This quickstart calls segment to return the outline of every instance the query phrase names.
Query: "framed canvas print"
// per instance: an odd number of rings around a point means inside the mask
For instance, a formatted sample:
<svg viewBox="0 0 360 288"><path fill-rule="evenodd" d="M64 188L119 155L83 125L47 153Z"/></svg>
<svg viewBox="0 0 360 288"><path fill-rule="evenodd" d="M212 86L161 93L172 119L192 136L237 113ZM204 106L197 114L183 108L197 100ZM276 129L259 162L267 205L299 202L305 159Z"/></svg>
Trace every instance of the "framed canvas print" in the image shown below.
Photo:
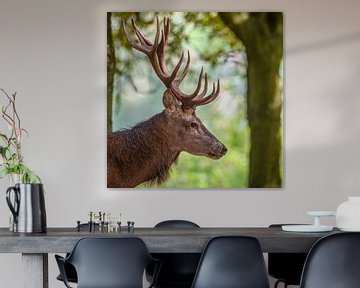
<svg viewBox="0 0 360 288"><path fill-rule="evenodd" d="M146 188L150 187L165 188L281 188L283 184L283 64L283 13L277 12L107 12L107 187L112 188Z"/></svg>

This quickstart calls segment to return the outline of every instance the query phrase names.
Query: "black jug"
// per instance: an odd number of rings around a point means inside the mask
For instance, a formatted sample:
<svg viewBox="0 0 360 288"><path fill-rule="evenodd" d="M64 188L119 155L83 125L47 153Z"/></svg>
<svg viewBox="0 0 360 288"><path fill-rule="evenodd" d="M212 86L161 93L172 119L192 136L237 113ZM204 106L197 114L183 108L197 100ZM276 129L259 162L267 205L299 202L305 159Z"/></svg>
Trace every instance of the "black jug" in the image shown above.
<svg viewBox="0 0 360 288"><path fill-rule="evenodd" d="M45 203L44 193L42 184L15 184L15 186L9 187L6 192L6 200L9 207L13 215L13 232L30 233L43 233L47 232ZM13 197L13 202L12 204L11 197L12 192L14 193Z"/></svg>

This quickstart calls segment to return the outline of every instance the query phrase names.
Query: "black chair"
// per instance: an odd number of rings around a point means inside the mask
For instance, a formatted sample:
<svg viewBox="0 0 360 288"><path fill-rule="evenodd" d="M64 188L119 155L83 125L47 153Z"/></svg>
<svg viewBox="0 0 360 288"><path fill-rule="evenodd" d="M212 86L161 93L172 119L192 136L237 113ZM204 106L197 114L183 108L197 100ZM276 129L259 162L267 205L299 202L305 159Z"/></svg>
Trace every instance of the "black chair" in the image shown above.
<svg viewBox="0 0 360 288"><path fill-rule="evenodd" d="M300 285L300 281L302 272L307 255L307 253L268 253L268 274L277 280L275 283L274 288L277 288L280 283L283 283L285 288L289 285ZM279 228L283 225L288 225L286 224L273 224L268 227L273 228Z"/></svg>
<svg viewBox="0 0 360 288"><path fill-rule="evenodd" d="M75 269L73 265L67 262L64 262L64 272L66 276L68 282L75 283L77 283L77 274ZM58 280L64 282L63 278L62 277L60 273L56 278ZM67 254L66 256L67 258L69 254Z"/></svg>
<svg viewBox="0 0 360 288"><path fill-rule="evenodd" d="M67 277L68 282L75 283L77 283L77 274L75 269L74 266L69 263L65 262L64 266L65 268L65 273ZM82 230L84 229L88 230L89 228L89 224L87 223L82 223L80 226L81 231ZM64 282L62 278L61 274L59 274L56 279L60 281ZM99 225L98 223L97 223L95 223L95 229L97 229L98 231ZM67 258L69 255L69 253L67 253L66 256Z"/></svg>
<svg viewBox="0 0 360 288"><path fill-rule="evenodd" d="M267 273L261 248L257 239L252 237L244 236L221 236L210 239L202 255L195 277L192 288L269 288Z"/></svg>
<svg viewBox="0 0 360 288"><path fill-rule="evenodd" d="M88 288L92 287L111 288L143 288L143 275L145 268L156 260L151 257L145 244L140 238L104 238L83 238L78 241L73 250L68 257L64 258L58 255L55 256L60 272L61 276L66 287L70 287L65 270L65 263L69 263L74 266L77 274L78 288ZM154 273L154 281L159 269L159 261ZM150 286L153 287L153 282Z"/></svg>
<svg viewBox="0 0 360 288"><path fill-rule="evenodd" d="M155 254L151 254L155 257L162 260L162 266L160 271L156 282L154 287L159 288L190 288L192 284L196 271L201 255L200 253L159 253ZM190 221L184 220L167 220L159 223L154 226L159 229L166 228L200 228L198 225ZM147 280L152 280L153 270L151 267L147 271Z"/></svg>
<svg viewBox="0 0 360 288"><path fill-rule="evenodd" d="M300 288L356 288L360 287L360 232L348 232L329 235L322 238L316 242L310 251L306 261L301 281Z"/></svg>

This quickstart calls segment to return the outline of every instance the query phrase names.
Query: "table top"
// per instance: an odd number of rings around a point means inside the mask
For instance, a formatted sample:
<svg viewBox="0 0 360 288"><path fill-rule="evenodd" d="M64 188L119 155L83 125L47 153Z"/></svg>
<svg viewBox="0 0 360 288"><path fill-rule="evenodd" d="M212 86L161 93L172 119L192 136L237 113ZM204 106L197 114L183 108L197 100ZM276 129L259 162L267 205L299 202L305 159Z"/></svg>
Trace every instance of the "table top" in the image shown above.
<svg viewBox="0 0 360 288"><path fill-rule="evenodd" d="M84 237L139 237L145 242L150 252L155 253L201 253L209 239L216 236L231 235L251 236L258 239L262 248L263 252L292 252L297 253L304 252L308 252L314 243L322 237L331 234L340 232L335 229L331 232L325 233L305 233L283 232L280 227L265 228L260 227L256 228L230 227L227 228L135 228L133 232L128 232L126 228L119 232L104 233L99 231L95 232L84 231L78 232L76 228L48 228L48 233L29 233L25 234L19 233L9 232L7 228L0 228L0 253L61 253L70 252L78 240Z"/></svg>

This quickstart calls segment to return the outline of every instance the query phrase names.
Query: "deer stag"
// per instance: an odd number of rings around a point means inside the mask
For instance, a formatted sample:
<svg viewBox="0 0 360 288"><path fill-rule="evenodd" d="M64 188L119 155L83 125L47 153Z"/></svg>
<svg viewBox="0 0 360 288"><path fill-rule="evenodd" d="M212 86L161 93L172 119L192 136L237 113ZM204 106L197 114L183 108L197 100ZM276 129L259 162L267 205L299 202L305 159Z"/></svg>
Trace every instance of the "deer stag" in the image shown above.
<svg viewBox="0 0 360 288"><path fill-rule="evenodd" d="M178 72L182 64L184 56L183 52L173 71L169 72L165 62L165 49L167 44L170 27L169 18L164 18L164 28L160 30L160 26L158 18L154 43L150 42L137 27L133 19L131 23L139 42L132 41L123 21L122 26L126 39L133 48L147 55L155 72L166 87L162 100L165 108L162 112L139 124L130 129L126 129L114 132L108 133L107 162L108 167L107 176L108 187L134 187L145 182L150 185L159 184L163 182L168 178L171 166L176 163L180 153L184 151L194 155L203 156L213 159L219 159L226 154L227 148L212 134L205 127L195 113L196 106L205 105L216 99L220 91L220 85L219 80L213 84L212 92L207 96L208 80L207 74L203 77L203 69L202 67L195 91L190 94L186 94L180 90L180 85L187 73L190 62L190 53L187 51L187 61L182 73L177 77ZM203 78L205 82L201 90Z"/></svg>

